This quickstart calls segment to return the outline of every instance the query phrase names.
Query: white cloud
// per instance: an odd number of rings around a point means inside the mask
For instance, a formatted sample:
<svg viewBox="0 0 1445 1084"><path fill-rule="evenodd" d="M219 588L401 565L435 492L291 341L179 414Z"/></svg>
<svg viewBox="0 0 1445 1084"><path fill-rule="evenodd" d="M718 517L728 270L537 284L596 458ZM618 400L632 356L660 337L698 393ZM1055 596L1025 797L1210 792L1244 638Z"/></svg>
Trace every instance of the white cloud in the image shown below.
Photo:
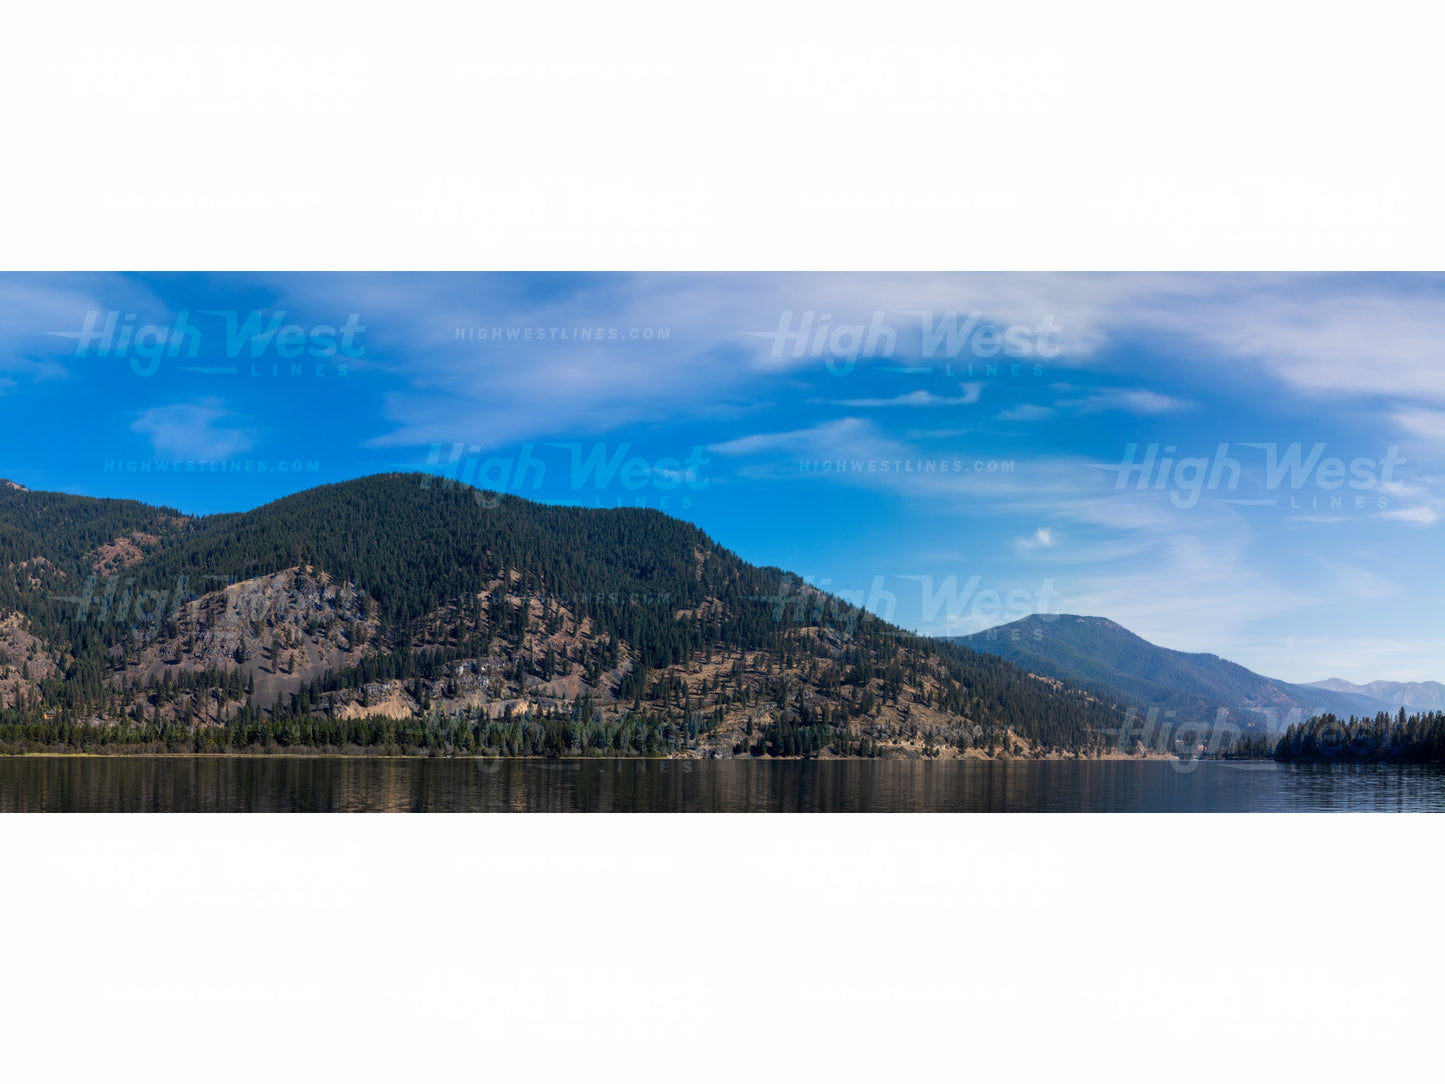
<svg viewBox="0 0 1445 1084"><path fill-rule="evenodd" d="M913 450L881 434L876 426L862 418L841 418L804 429L740 436L732 441L709 445L708 450L721 455L756 455L780 452L791 457L814 458L818 460L893 460L915 454Z"/></svg>
<svg viewBox="0 0 1445 1084"><path fill-rule="evenodd" d="M1051 529L1041 527L1036 530L1032 536L1015 539L1015 543L1021 550L1028 551L1039 548L1047 548L1055 545L1055 539Z"/></svg>
<svg viewBox="0 0 1445 1084"><path fill-rule="evenodd" d="M279 305L364 314L375 334L366 361L401 377L408 385L386 400L392 429L373 438L372 445L391 446L462 440L492 447L559 431L597 434L653 419L663 410L675 417L742 416L774 392L772 381L826 368L809 341L799 353L748 334L812 312L816 323L868 326L880 312L894 337L884 336L873 353L930 366L1023 362L1057 372L1100 366L1104 349L1116 342L1152 340L1185 366L1209 365L1221 380L1249 381L1256 395L1263 380L1307 395L1367 395L1416 410L1422 401L1445 403L1445 366L1438 363L1445 338L1445 308L1434 280L1412 279L1409 289L1361 276L1184 274L802 274L650 274L579 278L538 299L486 281L408 276L320 277L278 281ZM922 312L936 325L950 311L996 327L1053 328L1041 352L1014 359L999 353L922 357ZM1186 409L1183 399L1144 389L1080 392L1075 409L1156 415ZM581 326L620 329L621 340L536 339L523 342L457 339L457 329L504 327L574 330ZM838 399L845 409L944 405L946 398L927 393ZM629 328L667 328L667 340L632 341ZM1032 351L1045 340L1024 337ZM380 329L392 336L389 355Z"/></svg>
<svg viewBox="0 0 1445 1084"><path fill-rule="evenodd" d="M1410 435L1434 443L1445 443L1445 411L1417 408L1396 411L1392 416L1395 422Z"/></svg>
<svg viewBox="0 0 1445 1084"><path fill-rule="evenodd" d="M1060 400L1058 406L1066 408L1075 408L1081 414L1109 412L1123 412L1145 415L1157 415L1177 412L1188 408L1192 405L1186 401L1144 389L1107 389L1076 400Z"/></svg>
<svg viewBox="0 0 1445 1084"><path fill-rule="evenodd" d="M217 399L209 399L195 404L177 404L151 408L142 412L130 426L132 431L144 434L150 438L155 455L162 459L221 459L247 451L254 447L254 436L240 428L221 426L220 422L231 415Z"/></svg>
<svg viewBox="0 0 1445 1084"><path fill-rule="evenodd" d="M1050 408L1035 404L1024 404L1005 410L998 415L999 421L1012 422L1020 422L1046 420L1055 416L1055 411Z"/></svg>
<svg viewBox="0 0 1445 1084"><path fill-rule="evenodd" d="M1427 506L1411 506L1406 508L1394 509L1389 509L1379 513L1380 517L1401 522L1426 526L1432 525L1441 519L1441 513L1435 509Z"/></svg>
<svg viewBox="0 0 1445 1084"><path fill-rule="evenodd" d="M73 372L86 373L115 362L93 356L75 357L76 344L56 336L83 328L88 313L118 310L159 313L166 311L142 285L125 275L44 275L0 276L0 370L34 379L61 379Z"/></svg>
<svg viewBox="0 0 1445 1084"><path fill-rule="evenodd" d="M889 398L871 398L844 400L812 400L816 402L828 402L829 404L854 408L892 407L931 407L969 405L979 402L981 396L982 382L971 382L960 385L964 395L956 397L937 396L925 390L919 390Z"/></svg>
<svg viewBox="0 0 1445 1084"><path fill-rule="evenodd" d="M964 428L940 429L910 429L905 431L902 437L906 440L930 440L947 439L970 435L975 431L973 427L962 427Z"/></svg>

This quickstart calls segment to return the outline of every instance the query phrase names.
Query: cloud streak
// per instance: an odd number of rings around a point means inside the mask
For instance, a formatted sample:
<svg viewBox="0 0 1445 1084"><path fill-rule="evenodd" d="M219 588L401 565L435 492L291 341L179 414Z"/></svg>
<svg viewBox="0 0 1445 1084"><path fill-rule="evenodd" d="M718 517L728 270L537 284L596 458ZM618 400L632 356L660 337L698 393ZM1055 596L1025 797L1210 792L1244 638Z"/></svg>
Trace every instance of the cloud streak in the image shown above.
<svg viewBox="0 0 1445 1084"><path fill-rule="evenodd" d="M242 429L221 424L231 414L218 399L208 399L196 404L177 404L151 408L142 412L131 424L130 429L149 438L156 456L162 459L222 459L251 450L255 445L254 435Z"/></svg>

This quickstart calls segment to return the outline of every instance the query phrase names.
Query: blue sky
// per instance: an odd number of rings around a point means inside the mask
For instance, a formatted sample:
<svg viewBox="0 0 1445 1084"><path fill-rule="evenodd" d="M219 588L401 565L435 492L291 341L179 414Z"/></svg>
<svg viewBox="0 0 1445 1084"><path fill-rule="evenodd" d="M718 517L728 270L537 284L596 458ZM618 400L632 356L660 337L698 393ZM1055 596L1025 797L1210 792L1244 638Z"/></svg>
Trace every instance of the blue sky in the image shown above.
<svg viewBox="0 0 1445 1084"><path fill-rule="evenodd" d="M12 274L0 276L0 473L32 488L137 498L197 513L243 509L312 485L395 468L452 471L534 499L654 507L691 520L749 560L783 566L924 632L971 633L1033 611L1099 614L1171 648L1214 652L1287 680L1444 680L1440 556L1445 501L1445 276L1155 274Z"/></svg>

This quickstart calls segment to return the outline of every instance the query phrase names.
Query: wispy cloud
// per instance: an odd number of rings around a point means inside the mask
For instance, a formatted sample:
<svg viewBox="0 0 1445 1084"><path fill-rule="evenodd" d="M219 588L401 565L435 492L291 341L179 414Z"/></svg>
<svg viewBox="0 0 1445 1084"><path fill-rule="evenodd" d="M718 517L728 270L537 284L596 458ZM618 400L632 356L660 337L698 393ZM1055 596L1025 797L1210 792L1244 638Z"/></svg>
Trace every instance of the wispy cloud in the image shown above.
<svg viewBox="0 0 1445 1084"><path fill-rule="evenodd" d="M105 360L74 358L75 344L56 335L83 328L88 312L113 310L121 306L138 311L152 311L163 307L142 285L124 276L95 274L71 276L34 276L0 275L0 370L31 379L59 379L106 364Z"/></svg>
<svg viewBox="0 0 1445 1084"><path fill-rule="evenodd" d="M1020 550L1027 551L1051 547L1056 543L1053 531L1048 528L1040 527L1030 536L1015 539L1015 544Z"/></svg>
<svg viewBox="0 0 1445 1084"><path fill-rule="evenodd" d="M1423 505L1416 505L1403 508L1385 510L1380 513L1381 517L1395 521L1423 526L1430 526L1442 519L1441 512L1435 508Z"/></svg>
<svg viewBox="0 0 1445 1084"><path fill-rule="evenodd" d="M142 412L130 426L131 431L149 436L155 455L163 459L221 459L248 451L255 446L255 435L241 428L222 424L231 414L218 399L208 399L196 404L177 404L151 408Z"/></svg>
<svg viewBox="0 0 1445 1084"><path fill-rule="evenodd" d="M1007 422L1024 422L1045 420L1055 417L1055 411L1051 408L1036 404L1023 404L1016 407L1005 410L998 415L999 420Z"/></svg>
<svg viewBox="0 0 1445 1084"><path fill-rule="evenodd" d="M1082 414L1110 412L1121 412L1144 415L1162 415L1189 409L1191 404L1186 401L1145 389L1107 389L1078 399L1058 401L1059 408L1071 408Z"/></svg>
<svg viewBox="0 0 1445 1084"><path fill-rule="evenodd" d="M935 395L923 389L887 398L870 398L835 400L813 400L817 402L826 402L832 405L856 408L899 407L934 407L970 405L980 402L982 386L980 382L971 382L960 385L964 395L951 397Z"/></svg>
<svg viewBox="0 0 1445 1084"><path fill-rule="evenodd" d="M46 335L80 328L88 309L134 311L161 322L169 309L264 305L324 325L358 311L367 327L366 353L347 382L309 385L317 441L369 462L421 461L429 444L463 442L483 455L527 441L572 441L591 436L659 446L648 458L704 443L716 454L706 515L741 551L782 562L794 545L769 548L788 529L757 515L758 508L797 508L794 524L864 524L865 531L836 530L836 561L888 568L902 547L934 554L965 547L982 573L1001 566L1070 579L1070 605L1115 618L1169 645L1209 651L1231 643L1264 653L1302 625L1346 638L1408 622L1424 630L1443 604L1431 544L1445 514L1445 276L1107 274L383 275L71 276L34 280L0 274L0 390L9 422L28 395L67 390L38 376L112 374L113 363L74 357L74 343ZM1189 510L1171 504L1181 468L1225 442L1328 443L1327 456L1378 456L1398 442L1406 463L1370 493L1305 484L1297 505L1250 509L1228 506L1209 491ZM221 457L270 443L252 424L281 386L258 380L202 401L169 365L153 382L112 380L103 387L121 398L88 417L147 438L159 457ZM923 327L961 313L977 328L1051 326L1048 353L1027 359L1018 374L993 346L970 340L959 354L929 355ZM745 332L799 325L805 310L831 326L885 324L879 349L832 369L823 355ZM1344 571L1300 557L1316 544L1342 566L1367 567L1379 552L1413 573L1412 589L1382 607L1333 605L1355 588ZM1157 481L1121 492L1114 485L1126 442L1156 446ZM1238 451L1241 496L1261 496L1260 463ZM812 473L801 460L879 460L879 468ZM9 455L18 459L44 439L15 428ZM881 470L882 461L948 463L950 470Z"/></svg>
<svg viewBox="0 0 1445 1084"><path fill-rule="evenodd" d="M823 475L799 474L799 460L857 463L896 461L915 454L911 447L888 437L872 422L862 418L846 417L797 430L756 434L710 445L708 450L723 456L755 459L740 468L740 475L751 478L791 478L813 480ZM854 480L863 485L882 476L876 473L843 471L829 477ZM762 462L755 461L758 456L765 457Z"/></svg>
<svg viewBox="0 0 1445 1084"><path fill-rule="evenodd" d="M1394 411L1392 417L1396 424L1411 436L1435 444L1445 444L1445 411L1417 408Z"/></svg>

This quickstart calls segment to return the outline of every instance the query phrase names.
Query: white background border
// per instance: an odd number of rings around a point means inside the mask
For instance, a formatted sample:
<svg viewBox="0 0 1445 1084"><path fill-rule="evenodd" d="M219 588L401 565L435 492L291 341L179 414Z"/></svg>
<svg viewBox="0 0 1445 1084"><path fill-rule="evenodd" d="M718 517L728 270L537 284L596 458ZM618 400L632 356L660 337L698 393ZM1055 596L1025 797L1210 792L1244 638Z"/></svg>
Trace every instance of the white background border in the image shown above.
<svg viewBox="0 0 1445 1084"><path fill-rule="evenodd" d="M1416 4L1304 5L1255 2L1186 7L1145 3L971 5L530 4L523 10L431 4L51 4L7 12L0 40L2 262L9 268L1439 269L1442 246L1439 35ZM491 817L401 818L0 817L0 927L9 933L0 1005L7 1077L178 1079L810 1079L1405 1079L1438 1024L1437 822L1408 817Z"/></svg>

